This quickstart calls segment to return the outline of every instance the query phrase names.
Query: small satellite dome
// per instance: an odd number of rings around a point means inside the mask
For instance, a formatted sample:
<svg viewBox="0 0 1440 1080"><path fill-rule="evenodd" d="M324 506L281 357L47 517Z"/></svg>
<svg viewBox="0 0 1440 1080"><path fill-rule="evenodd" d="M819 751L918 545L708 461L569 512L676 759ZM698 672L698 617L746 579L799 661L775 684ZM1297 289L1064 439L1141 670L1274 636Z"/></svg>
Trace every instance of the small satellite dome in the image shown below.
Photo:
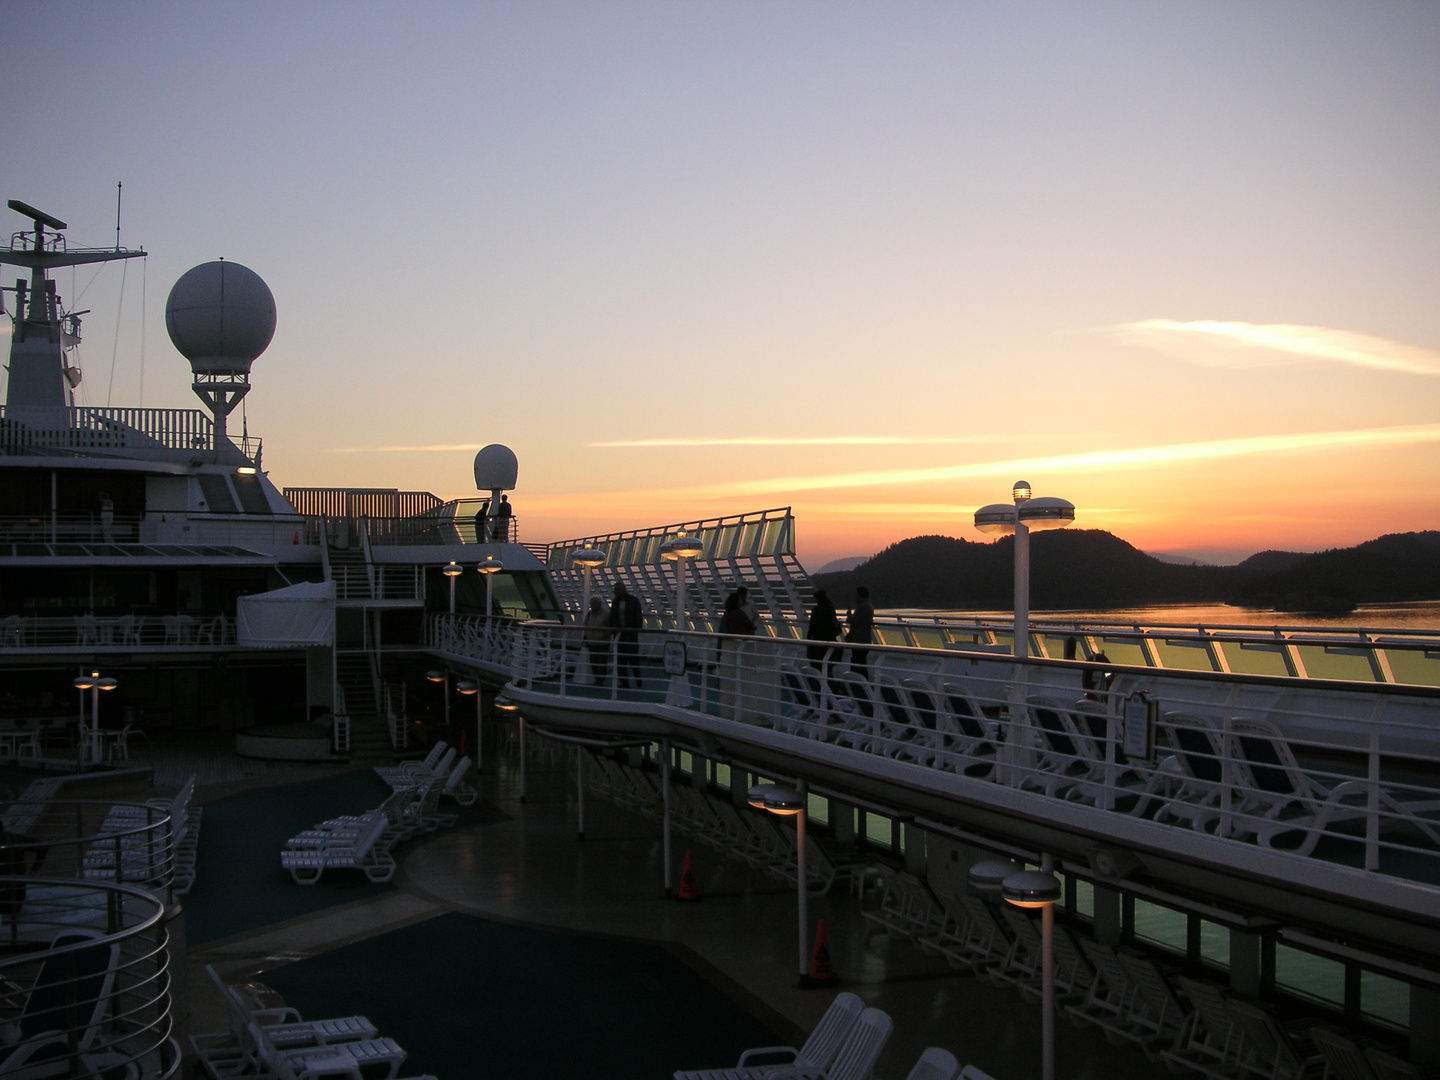
<svg viewBox="0 0 1440 1080"><path fill-rule="evenodd" d="M241 264L220 260L198 265L181 276L170 292L166 307L166 327L177 350L189 360L195 375L248 375L252 361L264 352L271 340L276 326L275 299L261 277Z"/></svg>
<svg viewBox="0 0 1440 1080"><path fill-rule="evenodd" d="M474 463L474 475L477 489L482 491L513 490L516 486L518 474L518 459L512 450L502 444L490 444L481 449L476 455Z"/></svg>

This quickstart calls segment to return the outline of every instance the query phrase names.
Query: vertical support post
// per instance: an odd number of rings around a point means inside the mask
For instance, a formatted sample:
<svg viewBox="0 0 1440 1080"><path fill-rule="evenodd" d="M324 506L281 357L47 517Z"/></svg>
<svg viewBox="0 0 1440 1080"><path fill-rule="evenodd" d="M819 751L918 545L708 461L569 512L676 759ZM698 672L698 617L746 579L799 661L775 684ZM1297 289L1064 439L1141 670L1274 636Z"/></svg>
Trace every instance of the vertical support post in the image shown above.
<svg viewBox="0 0 1440 1080"><path fill-rule="evenodd" d="M662 755L661 768L663 813L662 822L663 866L663 893L668 899L672 894L671 819L671 768L672 754L670 742L667 738L661 742Z"/></svg>
<svg viewBox="0 0 1440 1080"><path fill-rule="evenodd" d="M575 750L575 759L577 794L578 837L581 842L585 839L585 814L584 769L584 759L585 751L583 747L576 745Z"/></svg>
<svg viewBox="0 0 1440 1080"><path fill-rule="evenodd" d="M1367 808L1366 821L1365 864L1366 871L1378 871L1380 867L1380 771L1381 763L1378 728L1372 723L1369 734Z"/></svg>
<svg viewBox="0 0 1440 1080"><path fill-rule="evenodd" d="M519 802L524 803L526 799L527 775L527 761L524 716L517 714L518 742L520 765L520 785Z"/></svg>
<svg viewBox="0 0 1440 1080"><path fill-rule="evenodd" d="M482 687L477 685L475 696L476 700L476 730L475 753L475 767L478 776L483 772L483 700L484 696Z"/></svg>
<svg viewBox="0 0 1440 1080"><path fill-rule="evenodd" d="M802 986L808 981L809 970L808 957L808 895L806 845L807 808L803 807L796 815L798 929L799 963L799 980ZM802 781L798 786L802 801L808 804L808 789Z"/></svg>
<svg viewBox="0 0 1440 1080"><path fill-rule="evenodd" d="M1047 903L1042 908L1041 918L1042 924L1042 1080L1054 1080L1054 1044L1055 1022L1053 941L1054 929L1054 903Z"/></svg>
<svg viewBox="0 0 1440 1080"><path fill-rule="evenodd" d="M1440 1066L1440 991L1432 987L1412 984L1410 988L1410 1059L1416 1064L1427 1067Z"/></svg>
<svg viewBox="0 0 1440 1080"><path fill-rule="evenodd" d="M1014 636L1013 655L1023 661L1029 655L1029 582L1030 570L1028 526L1018 520L1017 516L1014 538Z"/></svg>
<svg viewBox="0 0 1440 1080"><path fill-rule="evenodd" d="M1093 889L1094 930L1096 941L1114 948L1120 944L1122 934L1121 897L1119 891L1096 884Z"/></svg>
<svg viewBox="0 0 1440 1080"><path fill-rule="evenodd" d="M1224 719L1222 728L1221 787L1221 808L1218 835L1226 838L1231 834L1234 779L1233 759L1234 755L1234 742L1231 731L1231 721L1228 716Z"/></svg>
<svg viewBox="0 0 1440 1080"><path fill-rule="evenodd" d="M1229 933L1230 988L1235 992L1252 1000L1259 997L1261 982L1261 940L1259 935L1232 928Z"/></svg>

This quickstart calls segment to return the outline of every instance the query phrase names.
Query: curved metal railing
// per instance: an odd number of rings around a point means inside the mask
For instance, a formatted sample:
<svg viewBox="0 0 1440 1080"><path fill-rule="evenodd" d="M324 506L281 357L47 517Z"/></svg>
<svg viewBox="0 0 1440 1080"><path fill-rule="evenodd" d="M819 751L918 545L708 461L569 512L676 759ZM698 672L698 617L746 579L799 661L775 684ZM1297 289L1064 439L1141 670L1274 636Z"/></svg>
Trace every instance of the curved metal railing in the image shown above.
<svg viewBox="0 0 1440 1080"><path fill-rule="evenodd" d="M0 841L0 873L15 877L42 876L53 879L142 886L169 903L175 868L174 824L166 810L142 803L122 803L94 800L19 800L4 804L0 811L4 834ZM4 932L14 933L13 922L0 933L0 944L4 943Z"/></svg>
<svg viewBox="0 0 1440 1080"><path fill-rule="evenodd" d="M170 972L164 902L150 891L124 885L50 877L0 876L0 916L5 930L0 945L0 1022L8 1026L14 1040L0 1051L0 1074L64 1075L69 1077L138 1076L147 1080L161 1080L179 1074L180 1054L172 1035Z"/></svg>

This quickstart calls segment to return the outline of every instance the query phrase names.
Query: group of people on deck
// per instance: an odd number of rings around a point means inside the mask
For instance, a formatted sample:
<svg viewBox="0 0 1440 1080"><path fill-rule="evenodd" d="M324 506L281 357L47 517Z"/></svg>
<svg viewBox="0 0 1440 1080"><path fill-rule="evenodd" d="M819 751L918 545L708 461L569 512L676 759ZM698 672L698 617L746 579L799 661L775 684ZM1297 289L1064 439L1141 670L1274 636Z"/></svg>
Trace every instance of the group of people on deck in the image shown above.
<svg viewBox="0 0 1440 1080"><path fill-rule="evenodd" d="M848 651L850 670L869 680L868 649L862 647L873 643L874 623L874 609L866 586L856 588L856 602L847 615L844 624L844 639L849 648L834 644L840 640L842 627L836 608L825 590L817 590L806 633L807 640L831 644L811 645L807 650L808 660L828 676L831 667L841 661L844 653Z"/></svg>
<svg viewBox="0 0 1440 1080"><path fill-rule="evenodd" d="M612 602L608 607L601 597L591 597L584 621L584 640L588 651L590 672L597 685L605 685L609 677L610 641L615 640L615 676L617 688L643 687L639 661L639 633L644 623L644 610L639 598L628 592L623 583L615 583ZM805 637L820 644L808 646L808 660L827 673L847 655L850 669L869 680L867 645L873 644L874 612L867 587L861 586L856 589L856 602L847 615L843 626L845 646L839 645L843 628L835 606L824 590L817 590ZM736 587L725 600L720 632L731 635L747 636L755 634L761 617L746 585Z"/></svg>

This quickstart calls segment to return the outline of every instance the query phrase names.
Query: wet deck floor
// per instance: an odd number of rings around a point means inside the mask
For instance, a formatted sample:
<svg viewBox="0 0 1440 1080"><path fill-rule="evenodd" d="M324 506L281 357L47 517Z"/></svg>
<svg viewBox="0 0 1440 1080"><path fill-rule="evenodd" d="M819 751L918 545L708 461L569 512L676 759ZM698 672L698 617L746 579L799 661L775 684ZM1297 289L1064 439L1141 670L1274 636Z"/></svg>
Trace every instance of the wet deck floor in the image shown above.
<svg viewBox="0 0 1440 1080"><path fill-rule="evenodd" d="M592 798L586 799L586 839L578 839L574 787L565 750L548 764L532 759L527 800L520 803L517 764L491 754L481 794L507 816L506 820L440 833L400 848L396 892L197 947L187 958L177 988L177 1022L183 1032L221 1029L224 1021L201 969L209 961L231 979L265 970L450 910L548 928L665 943L718 987L786 1037L802 1038L833 999L835 989L797 989L798 941L795 891L704 846L691 845L702 900L686 904L662 896L660 822ZM811 920L824 918L840 986L892 1015L896 1029L876 1072L887 1080L904 1078L924 1047L939 1044L1000 1080L1026 1080L1040 1075L1040 1010L1013 990L954 970L903 941L868 934L858 900L840 886L825 898L811 898ZM1132 1048L1111 1046L1095 1029L1076 1029L1062 1018L1057 1023L1057 1076L1063 1080L1124 1079L1159 1076L1164 1070ZM688 844L676 836L676 877ZM731 1063L696 1061L676 1065L701 1068Z"/></svg>

